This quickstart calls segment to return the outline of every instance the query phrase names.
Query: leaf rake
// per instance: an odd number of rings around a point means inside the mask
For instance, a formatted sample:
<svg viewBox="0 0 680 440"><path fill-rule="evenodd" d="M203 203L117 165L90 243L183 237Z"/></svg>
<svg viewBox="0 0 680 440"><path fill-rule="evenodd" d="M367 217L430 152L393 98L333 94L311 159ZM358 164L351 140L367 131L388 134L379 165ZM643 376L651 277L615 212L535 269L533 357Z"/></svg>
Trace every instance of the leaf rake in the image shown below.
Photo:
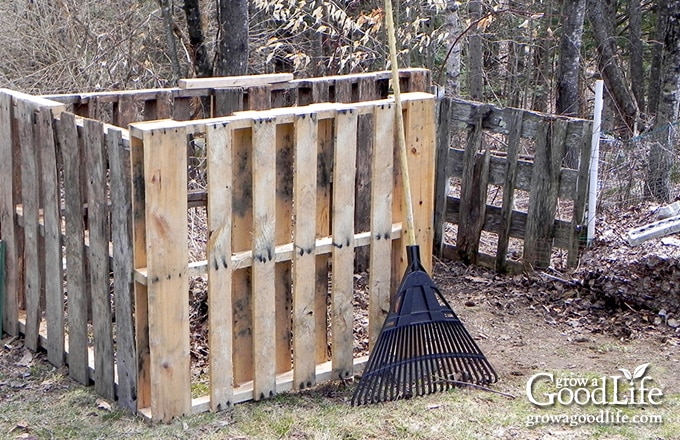
<svg viewBox="0 0 680 440"><path fill-rule="evenodd" d="M413 210L409 179L406 148L396 53L396 45L391 0L385 0L385 11L391 63L400 162L407 220L407 237L409 242L407 249L408 266L376 342L370 353L366 367L352 397L351 405L358 405L409 398L446 390L461 382L482 385L496 382L499 377L421 264L419 247L416 243Z"/></svg>

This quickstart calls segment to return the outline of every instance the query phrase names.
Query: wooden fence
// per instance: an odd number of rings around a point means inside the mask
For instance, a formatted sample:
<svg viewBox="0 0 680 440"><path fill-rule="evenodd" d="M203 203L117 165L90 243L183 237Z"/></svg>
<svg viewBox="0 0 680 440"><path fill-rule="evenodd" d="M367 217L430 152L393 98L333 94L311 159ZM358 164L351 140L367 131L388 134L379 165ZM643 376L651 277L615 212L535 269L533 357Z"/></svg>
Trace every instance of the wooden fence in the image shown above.
<svg viewBox="0 0 680 440"><path fill-rule="evenodd" d="M100 395L156 420L167 420L186 412L220 408L239 401L263 398L282 390L303 388L327 379L350 376L358 360L353 360L351 295L354 253L370 248L370 335L374 340L388 307L389 296L403 269L400 184L393 157L392 104L387 98L386 76L379 74L303 81L283 89L297 91L296 106L205 120L136 122L187 105L168 99L180 90L80 95L37 97L0 89L0 238L6 249L2 330L12 335L24 334L26 346L35 351L42 345L54 366L68 365L70 375L83 384L93 383ZM425 256L431 254L434 144L434 96L422 93L404 93L408 137L412 147L410 161L418 203L417 232ZM210 395L192 399L189 365L188 278L203 274L208 276ZM187 256L187 207L207 204L209 230L206 261L190 262ZM188 151L199 137L206 140L208 192L189 193L187 182ZM350 102L362 96L362 89L381 91L365 102L300 106L300 96ZM406 91L427 90L426 74L419 70L400 73ZM230 110L252 109L252 90L236 89L223 92L247 97ZM219 93L211 88L205 94L214 106ZM74 111L92 116L95 108L102 120L78 116ZM133 122L129 130L108 123ZM361 226L355 218L368 219L368 226Z"/></svg>
<svg viewBox="0 0 680 440"><path fill-rule="evenodd" d="M553 247L568 251L567 264L575 265L583 240L592 126L591 121L548 115L512 108L503 108L455 99L440 99L438 110L438 159L435 222L435 248L446 257L494 267L500 271L544 268L550 265ZM508 258L510 239L523 240L523 244L512 260ZM446 241L445 230L448 223L457 225L455 245ZM482 242L483 231L493 234L491 244ZM457 193L452 192L452 179L456 180ZM521 201L517 189L524 192ZM498 201L490 202L494 195ZM558 203L562 212L558 213Z"/></svg>
<svg viewBox="0 0 680 440"><path fill-rule="evenodd" d="M171 89L37 97L0 89L0 241L5 251L2 314L3 332L24 336L28 349L46 348L49 361L58 367L67 362L70 376L84 384L93 381L98 394L157 421L196 411L215 410L244 400L265 398L283 390L304 388L328 379L349 377L364 359L353 359L353 273L369 269L369 339L375 340L404 267L400 174L394 165L393 102L387 99L389 74L381 73L237 87L208 85ZM447 99L440 100L437 113L426 70L403 70L401 74L418 241L429 270L433 244L445 254L473 262L490 262L501 270L513 266L506 257L510 239L523 239L524 264L544 267L553 245L568 250L570 263L576 261L585 201L591 122ZM198 277L207 277L209 394L192 398L190 354L189 282ZM188 209L198 206L206 210L205 258L190 261ZM197 143L205 148L207 190L189 190L190 158ZM496 257L479 252L483 231L497 233ZM569 201L572 218L555 220L557 204ZM444 228L457 223L456 248L445 242ZM489 188L503 188L502 205L490 203ZM527 192L525 213L512 205L521 205L517 191ZM563 168L565 153L579 164L576 169ZM453 192L449 180L458 179L461 191ZM217 117L191 120L191 115Z"/></svg>

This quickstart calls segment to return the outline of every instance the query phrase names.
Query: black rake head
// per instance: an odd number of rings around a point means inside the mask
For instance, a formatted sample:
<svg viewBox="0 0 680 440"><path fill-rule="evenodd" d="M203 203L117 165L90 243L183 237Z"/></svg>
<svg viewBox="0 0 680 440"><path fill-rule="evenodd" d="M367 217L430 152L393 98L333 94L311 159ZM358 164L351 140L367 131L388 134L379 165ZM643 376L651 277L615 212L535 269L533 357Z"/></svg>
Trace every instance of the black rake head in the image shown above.
<svg viewBox="0 0 680 440"><path fill-rule="evenodd" d="M409 398L446 390L462 383L484 385L497 382L497 374L420 263L418 246L407 246L409 265L394 300L392 308L386 319L375 345L371 351L367 365L352 398L352 405L358 405Z"/></svg>

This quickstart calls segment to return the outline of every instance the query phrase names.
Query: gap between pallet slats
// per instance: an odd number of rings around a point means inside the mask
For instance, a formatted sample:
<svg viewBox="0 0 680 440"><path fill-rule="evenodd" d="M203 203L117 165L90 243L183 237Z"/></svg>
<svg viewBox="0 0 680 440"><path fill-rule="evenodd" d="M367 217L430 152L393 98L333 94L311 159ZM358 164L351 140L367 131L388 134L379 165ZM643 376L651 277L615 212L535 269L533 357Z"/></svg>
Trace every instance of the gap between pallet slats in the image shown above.
<svg viewBox="0 0 680 440"><path fill-rule="evenodd" d="M276 165L277 169L276 184L276 242L277 246L289 243L293 232L291 221L293 214L293 185L294 175L283 170L293 170L295 137L296 133L294 123L276 124ZM291 352L292 346L292 322L291 318L292 308L292 261L277 261L275 266L276 280L276 369L277 373L288 371L292 368Z"/></svg>

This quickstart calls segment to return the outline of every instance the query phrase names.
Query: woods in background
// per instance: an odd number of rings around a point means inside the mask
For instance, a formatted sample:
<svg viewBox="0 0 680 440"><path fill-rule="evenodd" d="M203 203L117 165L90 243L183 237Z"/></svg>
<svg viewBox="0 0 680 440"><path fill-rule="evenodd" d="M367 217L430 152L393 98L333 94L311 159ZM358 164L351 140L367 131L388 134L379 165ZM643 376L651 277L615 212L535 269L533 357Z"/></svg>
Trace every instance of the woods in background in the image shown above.
<svg viewBox="0 0 680 440"><path fill-rule="evenodd" d="M501 105L589 118L594 79L605 80L608 112L604 132L624 141L634 139L638 157L643 149L645 162L634 166L646 170L644 194L666 202L674 198L675 124L678 119L678 94L680 79L680 0L470 0L461 2L441 0L403 0L396 3L400 65L431 68L434 82L445 88L447 94ZM0 60L0 85L33 93L46 93L173 86L180 77L294 72L298 77L332 75L387 69L382 0L183 0L122 0L114 2L63 0L19 0L0 3Z"/></svg>

